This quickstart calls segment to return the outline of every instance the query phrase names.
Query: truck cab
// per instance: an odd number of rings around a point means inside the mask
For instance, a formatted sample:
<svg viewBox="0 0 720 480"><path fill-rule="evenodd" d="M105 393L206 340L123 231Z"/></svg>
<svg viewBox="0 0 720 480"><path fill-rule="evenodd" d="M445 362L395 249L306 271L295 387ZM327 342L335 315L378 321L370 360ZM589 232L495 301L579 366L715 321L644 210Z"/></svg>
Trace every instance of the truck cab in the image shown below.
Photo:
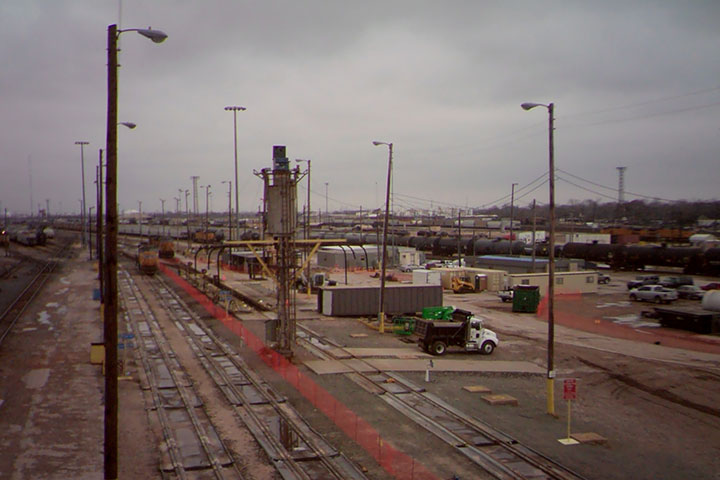
<svg viewBox="0 0 720 480"><path fill-rule="evenodd" d="M473 316L469 321L469 326L467 330L465 349L467 351L479 351L484 354L491 354L499 342L498 338L495 332L489 329L484 328L482 320L480 318Z"/></svg>

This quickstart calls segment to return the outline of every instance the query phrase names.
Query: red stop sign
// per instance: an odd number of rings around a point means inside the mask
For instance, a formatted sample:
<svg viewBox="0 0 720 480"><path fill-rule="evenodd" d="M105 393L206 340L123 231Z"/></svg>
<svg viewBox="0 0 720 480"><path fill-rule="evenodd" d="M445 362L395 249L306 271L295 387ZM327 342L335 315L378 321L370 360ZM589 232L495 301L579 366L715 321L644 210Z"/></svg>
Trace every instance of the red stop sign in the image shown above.
<svg viewBox="0 0 720 480"><path fill-rule="evenodd" d="M563 385L563 400L575 400L577 397L577 388L576 379L565 379Z"/></svg>

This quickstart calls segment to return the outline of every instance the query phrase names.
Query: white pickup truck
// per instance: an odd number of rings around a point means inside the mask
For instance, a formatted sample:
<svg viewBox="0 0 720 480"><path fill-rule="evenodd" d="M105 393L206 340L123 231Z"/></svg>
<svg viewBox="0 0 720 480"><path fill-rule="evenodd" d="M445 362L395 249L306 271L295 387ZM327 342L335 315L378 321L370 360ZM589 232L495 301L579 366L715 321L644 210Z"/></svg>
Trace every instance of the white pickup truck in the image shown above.
<svg viewBox="0 0 720 480"><path fill-rule="evenodd" d="M629 295L629 299L636 301L651 301L657 303L670 303L678 298L677 290L666 288L660 285L645 285L640 287L630 290Z"/></svg>

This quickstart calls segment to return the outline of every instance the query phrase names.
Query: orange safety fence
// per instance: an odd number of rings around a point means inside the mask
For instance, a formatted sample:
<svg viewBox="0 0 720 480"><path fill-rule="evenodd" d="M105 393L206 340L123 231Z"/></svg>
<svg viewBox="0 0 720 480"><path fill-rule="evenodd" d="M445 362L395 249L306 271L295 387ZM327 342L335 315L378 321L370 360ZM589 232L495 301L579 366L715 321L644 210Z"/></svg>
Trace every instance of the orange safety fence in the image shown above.
<svg viewBox="0 0 720 480"><path fill-rule="evenodd" d="M227 315L223 309L216 305L204 295L170 269L161 264L161 270L206 309L212 315L223 322L232 332L242 339L251 350L261 358L263 362L280 375L302 395L331 420L350 438L352 439L380 464L384 470L399 480L441 480L438 476L429 471L426 466L398 449L383 439L375 428L319 385L284 357L264 344L262 340L251 332L235 317Z"/></svg>

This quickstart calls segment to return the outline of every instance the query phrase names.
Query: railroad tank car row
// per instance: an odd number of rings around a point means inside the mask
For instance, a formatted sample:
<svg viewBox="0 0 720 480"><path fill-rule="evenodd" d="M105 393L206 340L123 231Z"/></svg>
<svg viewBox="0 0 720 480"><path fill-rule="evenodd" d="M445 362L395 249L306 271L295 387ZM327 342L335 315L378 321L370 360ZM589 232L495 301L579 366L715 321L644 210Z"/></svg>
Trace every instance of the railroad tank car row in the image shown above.
<svg viewBox="0 0 720 480"><path fill-rule="evenodd" d="M590 262L606 264L617 270L638 270L648 266L669 267L682 267L687 274L707 274L716 275L720 274L720 247L704 249L699 247L681 246L635 245L568 243L555 246L555 256L559 258L571 258L580 259ZM461 239L459 243L457 237L420 235L416 236L404 235L388 235L387 245L411 247L439 256L456 256L459 250L464 256L487 255L532 255L532 247L520 241L511 242L506 239ZM380 240L377 235L352 233L344 236L348 244L375 244ZM542 243L535 246L535 253L539 256L548 256L548 243Z"/></svg>
<svg viewBox="0 0 720 480"><path fill-rule="evenodd" d="M560 258L574 258L596 263L606 264L617 270L639 270L648 266L665 267L680 267L688 274L697 274L720 275L720 247L705 248L681 246L637 245L568 243L555 246L555 257ZM436 256L455 257L459 252L464 256L497 255L532 255L532 247L520 241L510 241L506 239L470 238L464 237L458 242L457 236L425 231L412 235L407 230L397 229L388 231L387 245L412 247ZM312 238L329 238L345 239L347 243L352 245L381 243L383 237L376 232L368 233L355 232L346 233L336 232L313 232ZM536 255L546 257L548 253L548 243L538 243L535 247ZM119 234L136 234L137 225L120 225ZM247 230L241 236L241 240L255 240L260 238L258 232ZM223 231L219 229L212 240L201 235L196 240L221 242L223 238ZM171 231L170 236L179 239L186 238L186 229L176 229L177 234ZM169 251L161 253L163 257L169 255Z"/></svg>
<svg viewBox="0 0 720 480"><path fill-rule="evenodd" d="M26 246L41 246L46 245L48 236L45 232L45 227L17 226L7 228L7 233L9 240Z"/></svg>

